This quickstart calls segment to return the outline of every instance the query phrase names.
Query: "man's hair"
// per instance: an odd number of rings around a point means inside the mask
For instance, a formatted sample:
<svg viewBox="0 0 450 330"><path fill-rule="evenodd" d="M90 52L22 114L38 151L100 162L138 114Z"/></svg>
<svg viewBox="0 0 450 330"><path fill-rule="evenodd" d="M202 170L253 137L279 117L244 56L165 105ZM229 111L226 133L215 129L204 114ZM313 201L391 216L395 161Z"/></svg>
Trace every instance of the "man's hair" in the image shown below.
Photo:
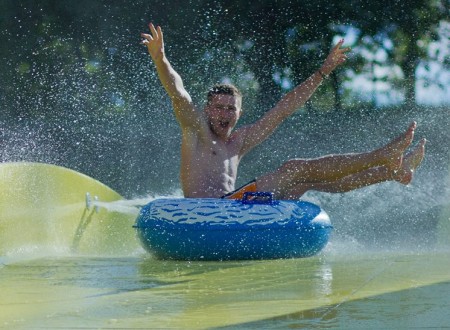
<svg viewBox="0 0 450 330"><path fill-rule="evenodd" d="M216 84L208 90L207 97L207 101L210 102L211 98L215 95L228 95L237 96L241 98L242 98L242 95L240 91L234 85L230 84Z"/></svg>

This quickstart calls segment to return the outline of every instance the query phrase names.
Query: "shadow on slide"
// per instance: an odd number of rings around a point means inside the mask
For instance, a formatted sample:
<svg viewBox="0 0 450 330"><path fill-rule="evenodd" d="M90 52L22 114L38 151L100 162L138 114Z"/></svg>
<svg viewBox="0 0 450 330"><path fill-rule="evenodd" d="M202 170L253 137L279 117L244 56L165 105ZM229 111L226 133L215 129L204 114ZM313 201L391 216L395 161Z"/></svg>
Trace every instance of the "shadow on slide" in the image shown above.
<svg viewBox="0 0 450 330"><path fill-rule="evenodd" d="M331 305L276 317L231 326L218 327L214 329L240 328L244 329L273 328L310 328L375 329L389 329L434 328L439 329L448 327L450 317L447 312L449 307L448 294L450 287L450 282L443 282L422 287L405 289L400 291L385 293L364 298L345 302L341 304Z"/></svg>
<svg viewBox="0 0 450 330"><path fill-rule="evenodd" d="M139 245L135 237L135 233L132 227L135 219L135 215L110 212L103 208L97 208L89 203L87 196L97 196L100 201L105 202L117 201L123 199L118 193L100 182L88 176L66 168L49 164L37 163L17 162L17 163L0 163L0 256L24 255L29 254L42 255L67 254L65 253L96 255L127 255L139 249Z"/></svg>

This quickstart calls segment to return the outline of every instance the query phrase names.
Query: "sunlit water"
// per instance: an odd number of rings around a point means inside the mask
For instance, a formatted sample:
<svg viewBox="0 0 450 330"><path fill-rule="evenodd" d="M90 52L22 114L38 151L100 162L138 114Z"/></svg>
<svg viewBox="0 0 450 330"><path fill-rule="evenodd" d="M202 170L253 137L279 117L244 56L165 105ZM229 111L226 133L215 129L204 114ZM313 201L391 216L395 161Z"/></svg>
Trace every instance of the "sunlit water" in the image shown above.
<svg viewBox="0 0 450 330"><path fill-rule="evenodd" d="M84 254L59 245L55 242L44 246L24 246L0 258L0 327L7 328L195 328L346 328L443 328L450 324L449 308L450 280L450 253L447 245L430 245L426 248L369 247L336 231L326 249L313 258L257 261L205 262L170 261L156 260L140 247L126 255L112 256L92 253ZM107 203L96 200L95 205L110 212L123 212L135 218L141 206L160 196L148 196L143 198ZM181 197L179 192L169 197Z"/></svg>
<svg viewBox="0 0 450 330"><path fill-rule="evenodd" d="M324 328L443 328L449 325L450 259L448 252L438 251L416 254L368 252L351 254L328 250L314 258L264 261L228 262L184 262L155 260L145 254L126 257L100 257L72 255L47 257L3 264L0 269L0 287L2 295L0 313L0 326L7 328L208 328L222 327L243 328Z"/></svg>

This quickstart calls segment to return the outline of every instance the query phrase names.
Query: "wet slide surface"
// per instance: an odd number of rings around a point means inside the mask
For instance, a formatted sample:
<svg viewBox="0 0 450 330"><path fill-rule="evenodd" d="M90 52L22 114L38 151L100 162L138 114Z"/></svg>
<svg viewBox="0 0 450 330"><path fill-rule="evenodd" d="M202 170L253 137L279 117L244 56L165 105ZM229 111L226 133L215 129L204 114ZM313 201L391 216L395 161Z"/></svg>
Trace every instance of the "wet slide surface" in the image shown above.
<svg viewBox="0 0 450 330"><path fill-rule="evenodd" d="M424 254L370 253L355 255L328 255L304 259L239 262L183 262L154 260L146 255L122 258L77 256L49 257L3 264L0 269L0 326L7 328L92 328L227 328L263 328L296 327L367 328L446 328L450 323L450 257L448 252L432 252Z"/></svg>
<svg viewBox="0 0 450 330"><path fill-rule="evenodd" d="M156 260L144 252L137 242L132 226L136 215L86 207L86 191L105 202L121 200L121 196L98 181L76 172L53 165L29 163L0 163L0 327L5 329L130 328L190 328L194 329L219 328L255 328L447 328L450 324L450 250L446 247L418 253L375 251L350 251L345 247L334 247L333 242L319 255L311 258L263 261L207 262L184 262Z"/></svg>
<svg viewBox="0 0 450 330"><path fill-rule="evenodd" d="M90 195L92 202L97 196L100 201L110 202L123 199L119 194L99 181L73 170L58 166L40 163L0 163L0 256L22 254L26 257L28 253L51 253L74 251L81 253L95 253L108 254L127 253L136 249L139 245L135 237L135 233L132 227L136 215L113 212L109 212L103 208L86 207L86 192Z"/></svg>

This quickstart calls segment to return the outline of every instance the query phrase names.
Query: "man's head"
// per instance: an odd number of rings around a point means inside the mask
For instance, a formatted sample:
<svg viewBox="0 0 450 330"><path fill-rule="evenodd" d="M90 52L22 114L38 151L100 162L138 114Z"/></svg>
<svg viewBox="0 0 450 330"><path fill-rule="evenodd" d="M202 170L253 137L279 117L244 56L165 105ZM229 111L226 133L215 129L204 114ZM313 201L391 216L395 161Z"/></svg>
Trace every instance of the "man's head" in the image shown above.
<svg viewBox="0 0 450 330"><path fill-rule="evenodd" d="M209 90L207 95L207 99L208 103L210 102L212 97L215 95L231 95L236 97L242 101L242 95L240 92L234 85L230 84L217 84L212 87Z"/></svg>
<svg viewBox="0 0 450 330"><path fill-rule="evenodd" d="M228 84L219 84L214 86L208 91L207 98L207 103L205 107L205 113L209 122L210 128L213 133L221 138L225 138L229 137L241 114L242 99L242 95L235 86Z"/></svg>

